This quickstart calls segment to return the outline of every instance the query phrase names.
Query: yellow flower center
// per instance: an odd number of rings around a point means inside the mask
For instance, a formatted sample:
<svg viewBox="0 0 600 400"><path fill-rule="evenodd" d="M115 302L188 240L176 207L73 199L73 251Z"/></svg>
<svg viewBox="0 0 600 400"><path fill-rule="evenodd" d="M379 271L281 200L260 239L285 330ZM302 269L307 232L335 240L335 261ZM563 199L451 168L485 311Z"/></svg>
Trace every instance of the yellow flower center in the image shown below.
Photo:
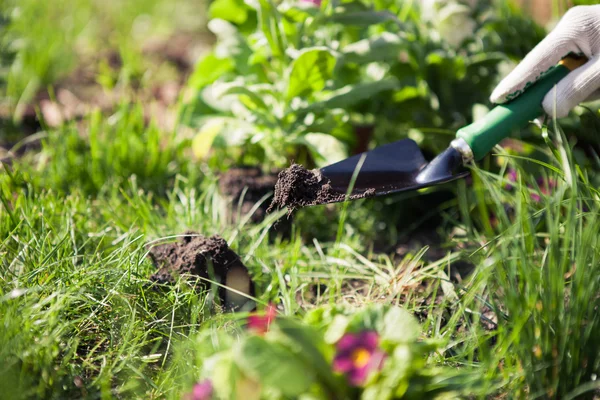
<svg viewBox="0 0 600 400"><path fill-rule="evenodd" d="M355 367L361 368L365 366L369 362L371 355L371 353L367 350L363 348L358 348L352 352L351 358Z"/></svg>

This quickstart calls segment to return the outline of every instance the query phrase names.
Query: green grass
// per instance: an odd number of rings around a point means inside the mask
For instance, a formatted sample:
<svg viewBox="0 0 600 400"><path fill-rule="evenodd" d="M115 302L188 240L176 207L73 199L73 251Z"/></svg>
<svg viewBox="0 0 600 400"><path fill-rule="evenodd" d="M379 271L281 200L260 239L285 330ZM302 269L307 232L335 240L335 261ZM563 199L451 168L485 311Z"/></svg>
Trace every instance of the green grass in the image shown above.
<svg viewBox="0 0 600 400"><path fill-rule="evenodd" d="M257 226L244 223L228 224L214 175L200 173L185 152L185 141L142 125L135 107L119 109L110 118L93 114L87 122L97 133L83 139L72 126L47 131L42 150L6 166L1 181L0 238L0 294L2 379L11 398L41 397L46 398L121 396L177 397L187 370L173 352L207 326L217 329L244 315L220 315L183 281L170 288L154 288L148 279L154 268L146 257L147 245L191 229L206 235L221 234L251 270L259 286L259 302L280 301L288 314L301 314L318 304L346 304L357 307L375 301L399 304L422 316L424 333L447 342L446 350L433 359L475 370L488 382L483 393L509 393L528 398L567 397L598 388L592 377L600 368L600 342L594 334L599 327L600 245L597 233L600 229L598 190L569 161L570 149L547 147L548 163L545 173L559 181L557 188L538 203L531 198L535 177L522 168L536 161L508 158L522 173L513 191L504 190L501 176L475 169L473 186L458 183L456 197L438 208L448 221L439 228L447 234L454 228L453 249L462 242L462 248L433 263L421 260L427 248L401 260L373 251L369 220L382 219L395 200L351 203L342 219L342 207L309 209L298 212L291 240L271 242L267 234L275 216ZM458 285L448 284L448 268L458 259L467 259L476 266L474 273ZM483 330L479 315L485 304L497 315L497 331ZM330 230L321 231L319 241L312 232L316 221ZM360 281L360 288L350 288L349 282Z"/></svg>
<svg viewBox="0 0 600 400"><path fill-rule="evenodd" d="M345 304L356 308L374 301L401 305L420 317L424 335L445 342L444 350L431 355L430 363L450 365L470 371L483 382L472 394L481 398L504 395L510 398L592 398L600 375L600 318L597 311L600 304L600 196L597 170L575 164L574 151L557 125L543 130L547 143L538 149L543 158L514 157L498 149L503 157L498 174L494 156L473 170L473 184L462 181L448 186L443 194L434 190L334 206L305 209L295 214L290 239L273 238L268 234L278 214L255 226L244 216L233 223L218 188L218 174L191 157L189 139L146 123L140 102L123 101L112 113L92 113L82 121L38 133L43 146L1 167L0 179L0 398L177 398L188 389L195 372L194 357L203 347L194 341L215 330L227 329L246 314L223 314L183 280L162 288L148 280L154 268L147 256L149 247L189 230L224 237L251 271L258 287L258 303L280 302L287 315L300 315L319 305ZM10 32L31 39L11 73L9 88L15 99L23 99L29 87L50 85L76 65L68 50L77 38L88 40L87 49L101 48L100 44L90 44L101 18L88 27L67 24L58 29L49 29L55 18L66 19L65 7L77 6L82 16L98 10L115 30L106 47L117 47L130 71L146 71L146 62L138 63L139 49L130 29L139 9L149 9L153 26L168 31L174 28L161 0L138 0L121 7L111 4L64 0L52 6L27 0L19 3L23 19ZM435 261L426 261L427 248L414 250L402 259L388 251L402 233L411 235L432 214L441 217L437 230L447 241L447 253ZM536 202L531 195L538 192L536 177L557 180L556 188ZM458 260L472 263L474 271L459 282L449 279ZM511 191L504 188L506 167L518 169L520 177ZM45 15L38 26L27 28L39 13Z"/></svg>
<svg viewBox="0 0 600 400"><path fill-rule="evenodd" d="M1 50L11 51L15 59L10 65L2 65L6 81L2 93L2 103L15 111L15 118L19 119L25 106L39 90L44 90L66 76L82 63L91 64L99 73L98 80L105 85L112 86L118 83L126 86L130 84L142 85L148 82L149 76L156 75L157 66L143 52L143 45L150 39L167 37L177 30L197 33L203 30L205 25L206 5L205 1L182 1L175 5L165 0L102 1L72 0L59 0L41 3L35 0L4 0L0 5L0 13L7 21L0 37ZM106 60L107 52L113 51L120 57L122 64L118 71L110 71Z"/></svg>

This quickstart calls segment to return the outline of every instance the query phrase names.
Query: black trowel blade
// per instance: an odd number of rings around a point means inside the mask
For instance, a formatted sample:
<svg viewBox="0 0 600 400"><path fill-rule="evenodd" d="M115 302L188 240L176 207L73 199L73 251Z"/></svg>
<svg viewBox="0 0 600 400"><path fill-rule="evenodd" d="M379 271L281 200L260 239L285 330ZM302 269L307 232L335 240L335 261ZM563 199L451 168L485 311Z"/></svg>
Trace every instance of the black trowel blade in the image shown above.
<svg viewBox="0 0 600 400"><path fill-rule="evenodd" d="M358 168L358 173L350 194L361 194L373 188L376 196L397 192L422 188L446 182L466 176L468 172L456 172L457 166L462 164L460 154L452 148L447 149L429 164L416 143L410 139L404 139L399 141L378 147L370 151L356 155L321 169L322 176L330 181L331 189L339 193L347 193L352 181L354 173Z"/></svg>

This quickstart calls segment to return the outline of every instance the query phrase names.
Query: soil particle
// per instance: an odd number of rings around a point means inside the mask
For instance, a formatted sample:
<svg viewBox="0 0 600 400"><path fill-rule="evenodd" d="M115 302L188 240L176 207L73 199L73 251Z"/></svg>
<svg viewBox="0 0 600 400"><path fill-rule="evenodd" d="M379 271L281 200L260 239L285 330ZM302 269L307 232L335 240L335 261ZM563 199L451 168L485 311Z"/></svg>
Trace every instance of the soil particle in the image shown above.
<svg viewBox="0 0 600 400"><path fill-rule="evenodd" d="M280 172L275 188L275 193L274 198L267 212L276 209L288 207L290 215L295 210L302 207L344 201L346 195L332 190L329 180L323 177L318 170L308 170L302 166L294 163L292 166ZM349 195L349 199L352 200L375 196L375 189L370 189L362 193Z"/></svg>
<svg viewBox="0 0 600 400"><path fill-rule="evenodd" d="M201 288L206 288L209 280L219 283L240 292L253 295L254 287L246 266L241 261L236 253L230 249L226 241L218 236L207 237L191 232L186 232L179 242L160 245L154 247L150 250L149 255L158 271L149 278L153 281L159 283L174 283L178 275L188 275L192 277L200 277L199 284ZM217 290L221 301L228 309L237 309L241 307L248 301L246 297L219 286Z"/></svg>

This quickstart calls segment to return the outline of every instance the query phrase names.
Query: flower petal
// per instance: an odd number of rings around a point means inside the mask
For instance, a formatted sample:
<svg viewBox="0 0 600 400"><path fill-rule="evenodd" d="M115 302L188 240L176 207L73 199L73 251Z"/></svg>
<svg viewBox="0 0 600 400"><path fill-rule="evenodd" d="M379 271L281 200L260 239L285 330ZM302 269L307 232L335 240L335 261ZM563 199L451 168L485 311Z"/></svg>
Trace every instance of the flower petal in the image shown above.
<svg viewBox="0 0 600 400"><path fill-rule="evenodd" d="M369 371L367 367L366 365L365 367L361 368L355 368L348 372L347 376L349 383L353 386L359 386L363 384L368 376Z"/></svg>
<svg viewBox="0 0 600 400"><path fill-rule="evenodd" d="M211 381L207 379L202 382L195 384L192 391L192 400L207 400L211 399L213 392L213 387Z"/></svg>
<svg viewBox="0 0 600 400"><path fill-rule="evenodd" d="M333 370L336 372L342 373L346 373L350 371L354 368L354 364L351 358L347 356L342 355L340 356L336 356L333 361Z"/></svg>
<svg viewBox="0 0 600 400"><path fill-rule="evenodd" d="M360 334L360 339L359 337L361 347L364 347L365 349L372 350L376 348L377 348L378 343L379 339L379 335L374 331L365 331Z"/></svg>
<svg viewBox="0 0 600 400"><path fill-rule="evenodd" d="M350 333L347 333L337 342L336 347L338 353L343 353L351 351L360 344L360 339L358 335Z"/></svg>
<svg viewBox="0 0 600 400"><path fill-rule="evenodd" d="M371 354L371 358L369 362L368 368L371 369L375 370L379 370L382 368L385 361L387 357L387 355L384 351L377 349Z"/></svg>

